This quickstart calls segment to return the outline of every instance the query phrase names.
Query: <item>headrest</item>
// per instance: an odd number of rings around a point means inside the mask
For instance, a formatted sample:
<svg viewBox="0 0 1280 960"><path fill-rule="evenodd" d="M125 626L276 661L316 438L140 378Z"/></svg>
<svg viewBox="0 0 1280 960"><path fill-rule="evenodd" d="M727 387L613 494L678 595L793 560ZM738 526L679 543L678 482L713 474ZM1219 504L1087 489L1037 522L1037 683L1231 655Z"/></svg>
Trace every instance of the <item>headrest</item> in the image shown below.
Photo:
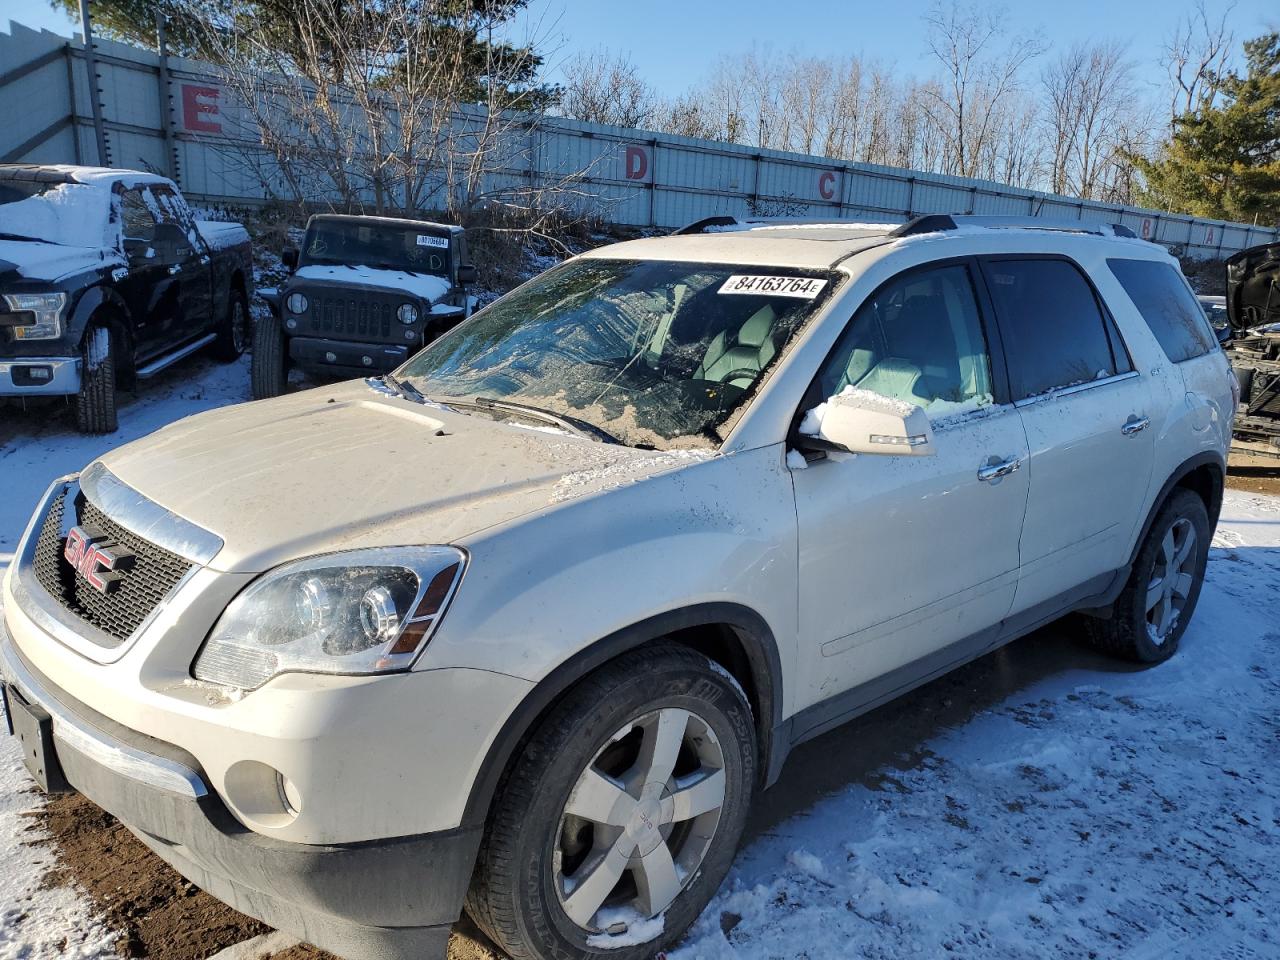
<svg viewBox="0 0 1280 960"><path fill-rule="evenodd" d="M739 330L737 338L739 344L748 347L757 348L764 344L770 337L775 321L776 315L771 305L765 305L749 318Z"/></svg>

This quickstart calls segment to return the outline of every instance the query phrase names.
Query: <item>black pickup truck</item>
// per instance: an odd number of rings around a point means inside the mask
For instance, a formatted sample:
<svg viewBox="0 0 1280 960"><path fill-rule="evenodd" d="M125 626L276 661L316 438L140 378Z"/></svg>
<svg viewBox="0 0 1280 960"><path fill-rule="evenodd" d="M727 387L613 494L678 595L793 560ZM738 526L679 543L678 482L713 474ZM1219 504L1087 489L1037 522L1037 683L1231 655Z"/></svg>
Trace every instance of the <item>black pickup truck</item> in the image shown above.
<svg viewBox="0 0 1280 960"><path fill-rule="evenodd" d="M74 398L77 428L86 433L108 433L117 428L116 389L126 389L208 345L220 360L234 361L250 342L249 300L252 293L252 261L248 233L238 224L196 221L176 185L163 177L136 171L56 165L0 164L0 400L55 396Z"/></svg>
<svg viewBox="0 0 1280 960"><path fill-rule="evenodd" d="M310 217L301 249L286 249L281 257L290 274L278 290L259 291L272 308L272 318L261 320L255 332L252 379L254 398L272 397L285 391L290 367L295 367L319 376L350 377L382 374L397 368L409 355L468 317L476 301L467 289L476 282L476 270L469 260L463 228L424 221L378 217L324 214Z"/></svg>

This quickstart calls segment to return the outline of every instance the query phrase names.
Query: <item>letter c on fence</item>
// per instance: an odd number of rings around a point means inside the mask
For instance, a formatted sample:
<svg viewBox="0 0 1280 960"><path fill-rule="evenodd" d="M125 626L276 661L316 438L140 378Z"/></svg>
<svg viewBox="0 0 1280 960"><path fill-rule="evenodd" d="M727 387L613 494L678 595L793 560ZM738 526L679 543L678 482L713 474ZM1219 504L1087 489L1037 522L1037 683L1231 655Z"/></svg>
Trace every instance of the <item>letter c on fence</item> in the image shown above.
<svg viewBox="0 0 1280 960"><path fill-rule="evenodd" d="M648 172L648 158L647 151L641 146L628 145L625 150L625 178L631 180L644 180Z"/></svg>
<svg viewBox="0 0 1280 960"><path fill-rule="evenodd" d="M220 113L219 100L221 91L217 87L183 84L182 91L183 125L186 130L199 133L222 134L222 127L218 117Z"/></svg>
<svg viewBox="0 0 1280 960"><path fill-rule="evenodd" d="M835 172L827 171L820 175L818 182L818 188L821 198L825 200L832 200L835 195Z"/></svg>

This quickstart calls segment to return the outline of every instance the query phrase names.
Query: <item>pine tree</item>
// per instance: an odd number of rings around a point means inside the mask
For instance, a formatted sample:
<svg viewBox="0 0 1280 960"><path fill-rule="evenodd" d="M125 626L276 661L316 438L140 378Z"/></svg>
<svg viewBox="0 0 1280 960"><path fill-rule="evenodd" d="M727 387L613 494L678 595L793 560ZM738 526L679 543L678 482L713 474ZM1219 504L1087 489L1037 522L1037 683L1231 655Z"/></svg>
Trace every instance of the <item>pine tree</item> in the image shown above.
<svg viewBox="0 0 1280 960"><path fill-rule="evenodd" d="M1280 33L1272 33L1244 43L1246 65L1243 77L1233 70L1220 78L1220 99L1214 103L1206 103L1174 120L1172 135L1161 146L1154 160L1136 158L1146 184L1139 192L1139 201L1145 205L1198 216L1268 224L1280 223Z"/></svg>

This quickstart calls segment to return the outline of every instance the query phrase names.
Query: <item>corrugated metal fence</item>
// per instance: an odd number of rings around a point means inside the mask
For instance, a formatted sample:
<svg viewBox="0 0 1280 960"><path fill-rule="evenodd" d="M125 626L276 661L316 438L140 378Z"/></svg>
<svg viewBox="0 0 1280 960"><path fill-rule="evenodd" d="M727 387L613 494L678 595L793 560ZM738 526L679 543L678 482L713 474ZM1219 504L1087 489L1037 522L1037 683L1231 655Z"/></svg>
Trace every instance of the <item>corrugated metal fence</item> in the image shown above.
<svg viewBox="0 0 1280 960"><path fill-rule="evenodd" d="M925 213L1032 215L1126 224L1138 234L1198 257L1218 257L1246 247L1280 239L1280 230L1056 196L988 182L578 122L554 117L531 121L519 147L509 151L506 167L488 175L496 186L572 179L585 202L614 223L673 228L706 216L729 214L875 219L894 223ZM265 196L258 180L227 151L232 103L210 66L173 57L167 60L167 82L163 82L160 58L152 52L107 41L95 43L109 166L149 168L173 177L195 202L255 202ZM0 41L0 160L98 164L82 43L12 23Z"/></svg>

